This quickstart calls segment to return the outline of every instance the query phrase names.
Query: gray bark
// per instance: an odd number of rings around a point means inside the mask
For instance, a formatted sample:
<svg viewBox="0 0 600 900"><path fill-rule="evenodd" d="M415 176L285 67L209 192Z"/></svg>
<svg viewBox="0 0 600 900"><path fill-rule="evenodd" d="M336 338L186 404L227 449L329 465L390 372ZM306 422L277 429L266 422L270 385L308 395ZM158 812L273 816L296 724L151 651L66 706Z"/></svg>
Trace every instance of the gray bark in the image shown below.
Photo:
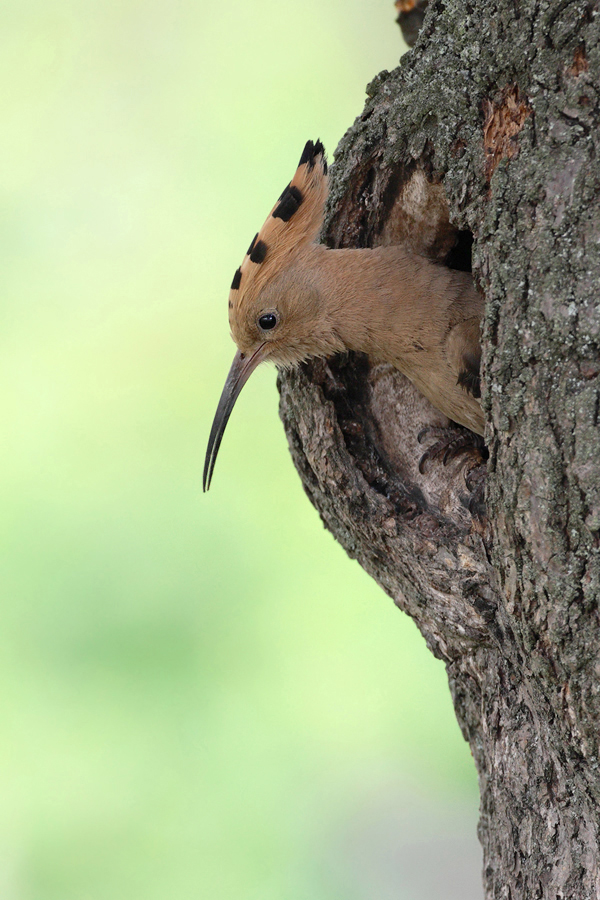
<svg viewBox="0 0 600 900"><path fill-rule="evenodd" d="M477 766L481 793L480 837L484 855L484 889L486 898L599 898L600 574L600 352L600 233L598 135L600 68L599 3L586 0L481 0L448 3L433 1L417 43L393 73L382 72L369 87L366 108L338 146L323 239L335 248L407 241L422 253L453 263L452 243L465 252L464 231L473 233L473 271L485 296L483 405L488 419L487 513L478 512L465 482L463 461L430 464L422 476L417 465L425 447L416 438L423 425L445 421L398 372L357 357L313 362L280 377L281 411L295 465L325 525L420 628L432 652L446 663L456 714Z"/></svg>

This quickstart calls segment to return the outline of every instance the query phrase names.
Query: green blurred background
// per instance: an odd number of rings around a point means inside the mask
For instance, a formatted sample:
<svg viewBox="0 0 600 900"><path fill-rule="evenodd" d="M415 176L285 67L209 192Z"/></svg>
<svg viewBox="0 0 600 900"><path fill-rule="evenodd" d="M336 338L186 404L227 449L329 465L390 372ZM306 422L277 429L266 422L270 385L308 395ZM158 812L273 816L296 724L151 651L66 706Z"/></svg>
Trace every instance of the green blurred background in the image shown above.
<svg viewBox="0 0 600 900"><path fill-rule="evenodd" d="M2 541L0 555L0 897L4 900L174 900L205 897L233 900L402 900L479 897L479 852L475 836L477 793L473 763L455 721L443 666L431 657L415 627L325 533L294 472L277 414L275 371L267 368L254 375L239 400L224 441L210 494L201 494L201 471L209 427L233 353L226 308L231 275L293 170L306 139L321 137L330 153L363 106L364 86L381 68L393 68L403 50L392 0L322 0L209 3L199 0L5 0L0 18L2 234L2 317L0 357Z"/></svg>

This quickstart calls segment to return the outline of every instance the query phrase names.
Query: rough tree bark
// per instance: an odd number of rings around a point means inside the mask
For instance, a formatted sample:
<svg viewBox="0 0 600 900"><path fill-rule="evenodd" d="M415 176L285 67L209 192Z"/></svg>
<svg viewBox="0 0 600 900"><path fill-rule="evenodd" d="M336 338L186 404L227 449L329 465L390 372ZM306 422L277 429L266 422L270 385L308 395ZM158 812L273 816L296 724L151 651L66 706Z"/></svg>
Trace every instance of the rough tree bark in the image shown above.
<svg viewBox="0 0 600 900"><path fill-rule="evenodd" d="M449 265L466 266L473 236L473 271L485 296L483 405L488 418L487 512L475 511L460 460L419 473L421 427L443 420L398 372L357 357L312 363L280 377L281 411L295 464L324 524L420 628L432 652L446 663L456 713L479 772L485 896L489 898L599 898L600 574L600 309L600 232L598 138L600 67L599 3L586 0L434 0L416 45L392 73L383 72L369 85L367 106L338 147L323 238L330 246L360 247L403 241Z"/></svg>

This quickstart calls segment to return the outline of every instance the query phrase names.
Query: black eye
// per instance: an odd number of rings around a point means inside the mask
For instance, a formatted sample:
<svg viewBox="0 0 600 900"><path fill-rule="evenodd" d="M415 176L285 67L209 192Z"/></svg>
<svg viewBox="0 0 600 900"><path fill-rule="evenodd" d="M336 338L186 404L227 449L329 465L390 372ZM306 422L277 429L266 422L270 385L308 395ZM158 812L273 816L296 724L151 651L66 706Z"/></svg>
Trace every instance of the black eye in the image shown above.
<svg viewBox="0 0 600 900"><path fill-rule="evenodd" d="M261 329L265 331L270 330L276 326L278 322L277 314L273 313L265 313L259 317L258 324Z"/></svg>

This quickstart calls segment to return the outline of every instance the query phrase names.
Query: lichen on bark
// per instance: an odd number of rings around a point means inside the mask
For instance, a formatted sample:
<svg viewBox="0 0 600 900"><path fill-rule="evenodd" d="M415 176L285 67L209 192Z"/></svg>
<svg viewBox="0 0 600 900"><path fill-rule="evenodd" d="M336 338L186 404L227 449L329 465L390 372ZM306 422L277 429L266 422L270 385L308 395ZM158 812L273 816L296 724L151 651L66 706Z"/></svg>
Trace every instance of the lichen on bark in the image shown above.
<svg viewBox="0 0 600 900"><path fill-rule="evenodd" d="M369 84L367 106L337 148L323 239L331 246L370 246L407 240L415 250L452 265L473 239L473 272L485 296L483 405L488 419L487 515L474 515L460 462L419 473L419 430L441 417L398 372L358 357L315 362L280 377L281 411L293 457L309 497L334 535L416 622L432 651L446 662L457 718L472 750L480 778L485 897L493 898L593 898L600 896L599 845L600 630L598 617L600 533L600 318L597 294L600 281L600 176L598 134L600 67L599 3L580 0L507 0L448 3L432 2L419 39L394 72L383 72Z"/></svg>

